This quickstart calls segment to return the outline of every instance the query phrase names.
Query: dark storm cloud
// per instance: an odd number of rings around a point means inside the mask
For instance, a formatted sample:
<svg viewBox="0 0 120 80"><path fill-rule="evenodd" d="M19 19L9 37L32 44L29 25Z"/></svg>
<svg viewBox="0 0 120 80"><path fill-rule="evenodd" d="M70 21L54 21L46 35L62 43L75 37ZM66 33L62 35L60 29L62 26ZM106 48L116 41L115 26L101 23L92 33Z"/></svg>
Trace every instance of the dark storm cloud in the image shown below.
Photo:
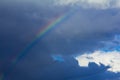
<svg viewBox="0 0 120 80"><path fill-rule="evenodd" d="M47 12L44 10L39 8L39 10L35 5L29 4L30 5L26 4L16 3L17 4L13 3L14 4L10 3L10 4L7 2L4 1L0 3L1 4L0 7L0 60L1 64L0 68L0 72L4 72L11 64L11 62L24 48L31 40L32 39L33 39L36 34L36 30L38 33L38 29L49 21L46 20L49 20L50 16L51 15L45 15ZM43 18L44 17L46 18Z"/></svg>
<svg viewBox="0 0 120 80"><path fill-rule="evenodd" d="M10 78L12 80L25 80L27 79L32 80L36 79L37 80L66 80L90 80L88 79L97 80L95 79L100 80L102 79L103 80L109 79L114 80L116 77L116 79L119 78L120 74L119 73L115 73L109 72L106 70L109 69L109 66L104 66L102 63L99 67L97 64L91 62L88 67L81 67L77 65L78 63L75 59L67 56L68 57L62 57L66 60L63 62L57 62L59 61L53 62L55 61L51 60L48 66L46 63L46 67L44 66L43 68L42 66L39 59L36 59L35 55L34 57L31 58L34 59L35 62L33 63L31 59L25 58L27 59L23 62L17 65L17 69L16 67L13 72L8 78ZM48 60L51 58L47 57L46 56L46 60ZM44 63L43 65L45 65Z"/></svg>
<svg viewBox="0 0 120 80"><path fill-rule="evenodd" d="M12 68L9 67L12 66L12 60L16 59L17 57L25 47L27 45L33 40L41 27L47 24L50 20L54 19L54 17L58 15L59 11L57 12L53 12L53 10L49 7L44 7L44 8L34 4L27 2L29 3L24 3L24 1L10 1L12 2L6 1L0 1L1 2L0 9L0 66L0 73L5 75L6 78L9 74L10 75ZM36 48L35 51L32 52L32 54L35 53L36 49L40 51L36 51L39 52L40 63L38 67L40 68L42 67L40 66L45 67L47 63L48 66L50 62L51 64L51 58L47 60L45 60L46 58L51 56L52 55L48 55L49 49L49 47L47 47L46 42L42 41L40 41L40 46L38 47L34 47ZM32 64L34 63L34 59L31 59L33 61ZM48 14L49 11L52 14ZM27 52L30 53L31 51L31 50ZM21 75L24 73L20 73ZM38 54L37 52L35 55ZM26 67L28 66L27 64ZM31 58L31 56L29 57Z"/></svg>
<svg viewBox="0 0 120 80"><path fill-rule="evenodd" d="M115 78L119 76L119 74L108 72L107 71L107 67L103 65L99 66L93 63L90 63L89 67L79 67L77 61L73 58L69 57L72 55L76 55L77 53L81 53L86 51L90 51L98 49L98 48L102 46L98 43L101 41L107 40L111 39L114 34L119 33L119 18L120 14L118 10L88 10L90 9L85 10L80 8L79 11L77 11L67 20L54 29L35 45L32 49L28 51L28 54L17 63L13 71L9 72L11 64L11 60L18 55L29 42L34 38L36 34L39 30L39 28L43 26L56 17L57 15L65 13L70 10L75 8L66 7L62 7L52 6L49 1L44 0L38 1L22 1L17 1L13 0L9 1L7 0L5 1L1 1L0 10L0 62L2 62L0 68L0 72L6 74L6 78L10 80L76 80L80 78L80 79L87 80L90 78L94 80L94 78L99 77L100 78L96 80L102 79L103 80L111 78L111 79L115 77ZM59 54L63 56L64 60L64 62L54 61L54 59L50 56L54 54ZM104 70L98 74L94 76L92 76L91 77L91 73L93 74L102 69L104 66ZM105 73L106 77L104 79L103 77ZM93 68L97 69L95 70L97 71L93 71ZM114 75L112 78L109 76ZM89 75L90 75L89 77L85 77Z"/></svg>

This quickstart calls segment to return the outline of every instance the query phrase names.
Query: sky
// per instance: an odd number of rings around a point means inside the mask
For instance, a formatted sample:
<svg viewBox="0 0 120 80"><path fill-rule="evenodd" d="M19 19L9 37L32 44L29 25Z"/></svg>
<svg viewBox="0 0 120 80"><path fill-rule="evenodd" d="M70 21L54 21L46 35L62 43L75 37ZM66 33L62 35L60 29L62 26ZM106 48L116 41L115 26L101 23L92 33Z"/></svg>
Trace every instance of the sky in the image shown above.
<svg viewBox="0 0 120 80"><path fill-rule="evenodd" d="M120 17L120 0L0 0L0 80L120 80L120 61L119 63L120 57Z"/></svg>

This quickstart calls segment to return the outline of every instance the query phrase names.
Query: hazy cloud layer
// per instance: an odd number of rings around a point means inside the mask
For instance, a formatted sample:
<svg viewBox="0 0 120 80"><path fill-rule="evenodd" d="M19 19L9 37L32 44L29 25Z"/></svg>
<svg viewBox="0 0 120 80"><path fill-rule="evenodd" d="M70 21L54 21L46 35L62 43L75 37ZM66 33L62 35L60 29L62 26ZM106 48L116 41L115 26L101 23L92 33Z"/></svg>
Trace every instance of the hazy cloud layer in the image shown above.
<svg viewBox="0 0 120 80"><path fill-rule="evenodd" d="M81 6L85 8L92 8L101 9L114 8L120 8L120 0L65 0L67 1L61 0L53 0L55 1L57 5L67 6L68 5L73 6L78 5L76 6Z"/></svg>

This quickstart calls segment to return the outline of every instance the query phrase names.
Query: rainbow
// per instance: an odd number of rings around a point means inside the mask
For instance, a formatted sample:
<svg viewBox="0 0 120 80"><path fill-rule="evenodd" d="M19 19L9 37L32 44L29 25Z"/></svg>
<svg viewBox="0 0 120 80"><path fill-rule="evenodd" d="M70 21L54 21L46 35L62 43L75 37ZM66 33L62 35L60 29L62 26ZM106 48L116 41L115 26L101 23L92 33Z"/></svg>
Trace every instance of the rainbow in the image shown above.
<svg viewBox="0 0 120 80"><path fill-rule="evenodd" d="M33 46L37 44L37 42L38 42L48 33L52 30L57 27L65 21L69 19L74 13L76 13L77 10L75 9L76 10L72 10L67 13L64 13L58 16L54 19L52 21L48 22L48 24L42 27L42 30L41 27L36 36L29 45L26 45L28 46L24 48L22 52L21 52L19 56L18 56L13 60L13 64L15 64L28 53Z"/></svg>
<svg viewBox="0 0 120 80"><path fill-rule="evenodd" d="M41 39L49 32L56 27L57 27L65 21L67 20L72 16L78 11L80 10L77 8L76 9L70 10L66 13L66 12L56 17L52 20L48 22L45 26L41 27L35 37L30 43L31 44L29 44L21 51L19 55L18 55L14 58L12 59L11 64L11 65L7 71L7 72L0 75L0 80L5 80L6 77L9 76L9 75L13 70L16 64L22 59L24 58L22 57L26 57L25 56L33 47L34 46L41 40L39 39Z"/></svg>
<svg viewBox="0 0 120 80"><path fill-rule="evenodd" d="M12 63L15 64L28 53L33 46L37 44L38 41L39 43L39 40L43 38L45 35L56 27L59 26L60 22L61 23L64 19L65 21L66 15L61 15L57 17L53 20L51 21L50 21L47 25L42 27L42 30L40 27L40 29L36 36L32 41L33 42L30 42L29 46L28 44L26 48L25 46L25 50L24 48L23 50L20 54L20 55L15 58L17 59L14 59Z"/></svg>
<svg viewBox="0 0 120 80"><path fill-rule="evenodd" d="M25 57L25 55L29 52L31 48L37 44L38 41L39 43L40 39L41 39L49 32L54 29L54 28L58 26L66 20L70 18L68 17L70 17L75 13L74 9L73 11L71 11L67 13L65 13L56 17L55 19L49 22L48 23L47 25L42 27L42 30L41 27L35 38L31 41L29 45L26 46L28 47L26 47L22 50L20 54L13 59L12 60L11 66L10 67L7 72L7 73L2 74L4 75L4 78L8 76L11 72L12 71L13 71L15 65L24 57ZM4 80L3 78L2 80Z"/></svg>

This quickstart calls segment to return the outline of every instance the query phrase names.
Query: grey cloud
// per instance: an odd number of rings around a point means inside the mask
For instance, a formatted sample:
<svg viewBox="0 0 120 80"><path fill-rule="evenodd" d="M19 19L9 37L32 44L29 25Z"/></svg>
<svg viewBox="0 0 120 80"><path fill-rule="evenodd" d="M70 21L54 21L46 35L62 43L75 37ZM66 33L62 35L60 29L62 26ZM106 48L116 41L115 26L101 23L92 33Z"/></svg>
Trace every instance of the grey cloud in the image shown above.
<svg viewBox="0 0 120 80"><path fill-rule="evenodd" d="M105 41L113 39L112 38L115 34L119 34L120 29L119 26L119 20L120 22L119 18L118 20L119 12L118 10L79 10L64 22L61 24L56 28L46 37L45 37L44 41L46 41L48 45L48 47L49 45L52 51L53 49L53 53L68 54L74 54L80 51L80 52L85 51L89 51L93 49L93 50L98 48L99 49L102 44L101 45L101 41Z"/></svg>

